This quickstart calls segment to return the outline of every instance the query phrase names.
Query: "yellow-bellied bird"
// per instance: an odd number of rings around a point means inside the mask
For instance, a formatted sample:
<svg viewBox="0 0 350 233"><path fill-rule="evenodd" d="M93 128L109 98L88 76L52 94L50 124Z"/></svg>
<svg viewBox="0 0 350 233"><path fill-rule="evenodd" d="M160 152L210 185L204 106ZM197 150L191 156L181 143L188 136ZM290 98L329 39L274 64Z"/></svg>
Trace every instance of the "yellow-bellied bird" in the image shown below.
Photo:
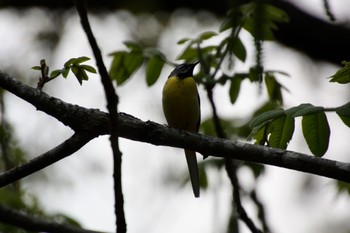
<svg viewBox="0 0 350 233"><path fill-rule="evenodd" d="M193 72L194 68L199 62L191 64L182 64L176 67L170 74L163 88L163 96L162 101L164 114L169 126L172 127L192 132L198 132L200 121L200 101L197 88L196 83L193 77ZM194 195L195 197L199 197L200 193L199 180L199 174L196 155L195 151L185 149L185 153Z"/></svg>

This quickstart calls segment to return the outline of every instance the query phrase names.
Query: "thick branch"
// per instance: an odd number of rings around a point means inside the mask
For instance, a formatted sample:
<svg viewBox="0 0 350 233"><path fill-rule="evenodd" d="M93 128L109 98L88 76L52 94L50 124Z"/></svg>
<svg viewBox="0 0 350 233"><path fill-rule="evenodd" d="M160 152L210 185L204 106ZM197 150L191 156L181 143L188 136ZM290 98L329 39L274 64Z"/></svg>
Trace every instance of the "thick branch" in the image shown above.
<svg viewBox="0 0 350 233"><path fill-rule="evenodd" d="M13 225L24 229L28 231L42 232L59 233L102 233L100 232L87 230L72 226L44 220L40 218L29 216L19 211L10 208L4 205L0 204L0 222L3 223Z"/></svg>
<svg viewBox="0 0 350 233"><path fill-rule="evenodd" d="M240 142L233 141L176 130L150 121L144 122L127 114L119 113L119 136L132 140L144 142L159 145L191 149L199 152L204 155L228 158L259 163L281 167L340 180L350 183L350 164L308 155L291 151L272 148ZM88 109L78 106L69 104L43 93L38 92L5 74L0 72L0 86L10 91L31 103L39 109L43 109L43 111L70 126L74 124L74 127L84 129L91 135L99 135L108 134L108 114L97 110ZM59 112L54 112L56 103L60 106ZM91 129L85 126L93 123ZM83 113L85 122L80 118Z"/></svg>
<svg viewBox="0 0 350 233"><path fill-rule="evenodd" d="M324 21L309 14L290 3L286 1L279 0L272 3L287 12L290 18L290 22L277 25L279 29L275 32L276 40L281 43L289 47L294 48L301 52L306 54L312 58L318 60L323 60L340 65L342 60L349 60L350 48L348 45L350 38L350 30L346 26Z"/></svg>

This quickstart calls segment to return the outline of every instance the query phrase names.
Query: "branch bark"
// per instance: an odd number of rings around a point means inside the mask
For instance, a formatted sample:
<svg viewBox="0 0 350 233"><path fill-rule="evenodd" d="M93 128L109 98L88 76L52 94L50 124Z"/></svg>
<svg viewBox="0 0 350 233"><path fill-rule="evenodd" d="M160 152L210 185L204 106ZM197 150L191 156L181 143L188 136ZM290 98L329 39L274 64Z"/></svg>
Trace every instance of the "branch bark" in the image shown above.
<svg viewBox="0 0 350 233"><path fill-rule="evenodd" d="M123 113L118 113L119 129L119 136L128 139L158 145L189 149L194 150L204 155L209 156L228 158L276 166L335 179L350 183L350 163L346 163L286 150L279 149L222 139L214 137L176 130L150 121L144 122L130 115ZM79 106L66 103L58 99L25 85L6 74L0 71L0 86L32 104L37 108L54 117L68 126L82 130L92 136L104 135L109 133L108 120L109 122L108 114L95 109L87 109Z"/></svg>

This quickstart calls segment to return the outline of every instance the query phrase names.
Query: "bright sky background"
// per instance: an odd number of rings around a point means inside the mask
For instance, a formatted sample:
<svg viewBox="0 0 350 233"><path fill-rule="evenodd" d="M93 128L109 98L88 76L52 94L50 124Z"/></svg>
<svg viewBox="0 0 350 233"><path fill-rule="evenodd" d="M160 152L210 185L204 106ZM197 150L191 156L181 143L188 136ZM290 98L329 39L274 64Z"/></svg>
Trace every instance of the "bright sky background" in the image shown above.
<svg viewBox="0 0 350 233"><path fill-rule="evenodd" d="M225 173L209 172L210 187L208 191L202 191L200 199L195 199L189 186L180 189L174 184L164 184L169 170L179 175L187 171L185 159L181 150L120 139L123 155L123 183L127 224L130 233L143 232L183 232L225 232L230 202L230 185ZM107 137L101 137L94 140L75 154L44 170L44 178L38 179L27 178L29 191L38 195L44 207L51 212L63 212L76 219L89 229L113 232L114 228L112 169L112 156ZM268 221L273 232L286 233L333 232L332 228L346 222L348 231L350 227L348 222L350 201L348 196L337 195L332 180L310 176L280 168L268 167L266 174L260 180L257 187L258 193L266 207ZM0 69L6 71L10 65L16 63L19 73L28 79L24 81L34 87L38 74L30 70L33 65L37 65L42 58L46 58L51 69L60 68L66 60L72 57L85 56L93 57L85 35L81 29L79 19L74 11L65 13L64 34L56 52L43 51L40 44L31 37L31 33L51 26L46 12L36 9L20 12L2 8L0 16ZM348 87L328 82L326 78L335 73L337 67L323 62L315 62L296 52L276 44L265 43L264 61L267 69L281 70L291 74L289 78L280 75L279 79L291 92L284 95L287 108L306 102L327 107L338 106L348 102ZM14 125L20 145L28 149L28 153L34 157L54 147L72 134L70 129L13 95L7 94L6 99L7 116ZM161 108L161 92L163 84L171 68L166 66L160 79L154 86L147 88L142 68L130 81L117 89L120 100L119 110L144 120L150 120L160 123L165 123ZM111 61L107 54L116 50L124 49L122 42L132 38L137 19L125 11L117 11L99 18L91 15L91 22L94 33L105 57L105 62L108 68ZM60 78L45 86L44 91L67 102L90 108L106 109L104 95L98 76L92 75L90 80L81 87L72 75L67 79ZM187 36L193 37L204 30L216 30L220 22L213 20L199 21L195 18L181 16L175 13L166 29L161 33L158 46L171 60L184 48L175 43L180 39ZM249 115L254 108L267 97L256 95L256 86L244 81L244 89L236 104L232 106L229 101L226 86L214 89L220 117L243 117ZM350 132L334 114L327 114L332 132L329 150L324 157L344 161L350 160L347 154ZM300 121L296 121L296 132L289 149L310 154L300 132ZM347 21L344 15L345 10L344 3L349 7L349 1L331 1L333 13L343 21ZM243 187L252 187L252 177L248 170L243 169L238 173ZM203 119L211 115L206 95L201 88L200 92ZM300 3L308 2L307 8L316 14L323 15L323 9L319 6L322 1L300 1ZM252 41L246 32L243 43L250 48L248 60L252 61ZM251 204L244 199L244 204L250 216L254 217L256 213ZM144 26L152 25L157 26L150 16L144 15ZM207 13L201 12L195 14L200 18L211 18ZM245 70L250 64L238 64L236 68ZM301 191L305 186L310 187L307 193ZM88 63L95 66L94 61Z"/></svg>

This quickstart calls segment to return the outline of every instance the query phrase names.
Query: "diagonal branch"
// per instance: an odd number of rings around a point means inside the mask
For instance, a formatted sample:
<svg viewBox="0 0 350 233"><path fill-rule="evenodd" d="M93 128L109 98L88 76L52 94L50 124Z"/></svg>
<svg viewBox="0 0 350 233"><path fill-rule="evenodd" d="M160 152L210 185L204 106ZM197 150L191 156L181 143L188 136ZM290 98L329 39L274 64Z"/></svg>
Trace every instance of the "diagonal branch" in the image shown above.
<svg viewBox="0 0 350 233"><path fill-rule="evenodd" d="M77 133L59 145L45 153L33 159L27 163L21 165L8 170L0 175L0 187L5 186L19 180L40 170L72 154L77 151L92 139L90 135L79 133Z"/></svg>
<svg viewBox="0 0 350 233"><path fill-rule="evenodd" d="M297 152L273 148L241 142L234 141L177 130L150 121L144 122L134 117L124 113L118 113L119 132L119 136L131 140L158 145L189 149L194 150L204 155L218 157L228 158L276 166L326 177L350 183L350 163L342 162L313 156ZM0 72L0 86L32 104L39 109L72 127L81 129L90 135L104 135L109 133L108 120L108 114L98 110L92 109L88 109L75 105L69 104L43 93L37 91L33 88L29 87L14 79L8 75Z"/></svg>
<svg viewBox="0 0 350 233"><path fill-rule="evenodd" d="M37 217L33 217L23 213L23 212L15 210L4 205L0 203L0 222L3 223L13 225L24 229L28 231L42 232L59 233L102 233L102 232L87 230L73 226L47 221Z"/></svg>

